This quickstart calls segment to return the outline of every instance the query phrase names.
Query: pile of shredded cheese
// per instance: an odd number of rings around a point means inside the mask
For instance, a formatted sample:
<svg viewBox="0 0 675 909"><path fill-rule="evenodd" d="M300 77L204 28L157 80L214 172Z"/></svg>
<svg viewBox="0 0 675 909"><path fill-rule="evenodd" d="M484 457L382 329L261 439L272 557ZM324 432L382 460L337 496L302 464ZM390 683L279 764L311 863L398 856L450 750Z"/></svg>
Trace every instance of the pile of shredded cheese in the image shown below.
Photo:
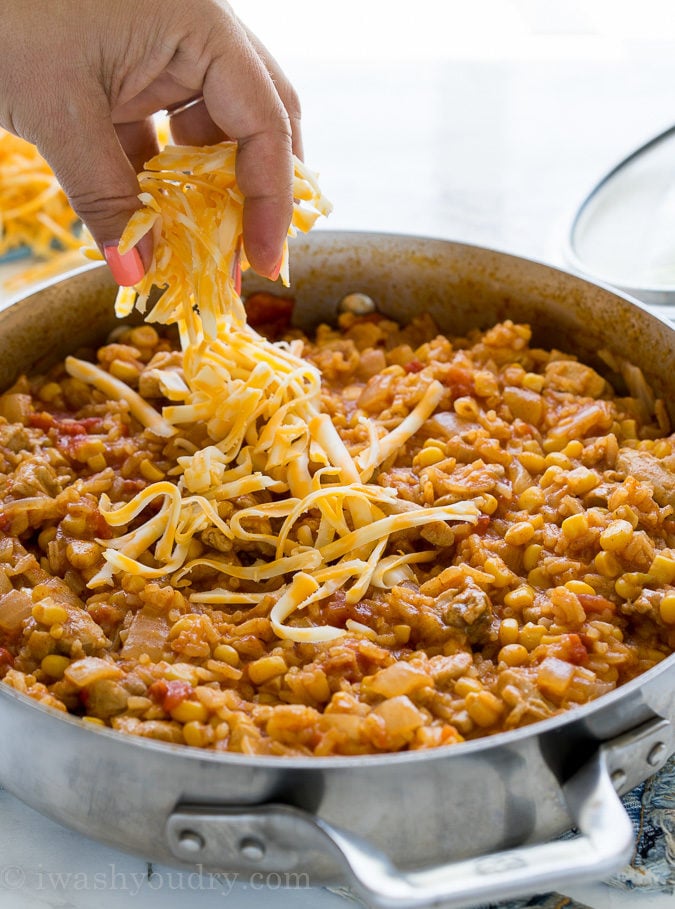
<svg viewBox="0 0 675 909"><path fill-rule="evenodd" d="M124 505L113 506L104 495L99 506L109 525L123 532L106 543L106 565L89 583L94 587L112 583L114 574L129 573L150 579L170 575L173 585L181 585L196 566L207 566L220 572L230 585L190 595L193 603L255 604L270 591L239 591L242 580L249 587L274 582L272 624L277 635L295 641L325 641L346 633L341 628L287 625L290 615L344 588L348 602L358 602L371 587L389 588L412 576L410 563L434 560L436 552L386 553L392 533L439 521L475 522L479 513L472 502L433 507L402 507L395 490L369 482L376 470L397 452L435 410L444 389L432 380L407 418L383 436L366 417L368 442L359 452L348 451L329 416L321 410L320 371L301 357L302 341L270 343L247 324L233 273L241 250L243 198L235 182L236 144L228 142L208 148L168 147L148 163L140 178L143 207L130 220L119 249L131 249L148 230L154 231L154 263L137 288L121 288L116 305L118 316L128 315L134 305L145 313L152 286L165 289L146 319L178 325L183 351L183 371L158 371L160 386L169 403L161 415L128 386L93 364L70 357L65 363L70 375L93 385L111 399L127 401L132 415L156 435L180 438L182 425L204 423L212 443L199 450L184 438L185 455L178 458L178 480L153 483ZM270 555L247 567L221 557L189 559L190 543L194 536L215 527L227 540L253 542ZM289 235L310 228L318 216L331 211L312 172L296 159L294 187L296 202ZM265 490L273 494L272 501L232 511L232 500ZM281 275L288 284L288 253L285 247ZM152 514L139 526L135 525L152 502Z"/></svg>
<svg viewBox="0 0 675 909"><path fill-rule="evenodd" d="M51 169L32 144L0 128L0 256L20 248L25 247L38 256L50 258L58 254L59 249L74 250L79 248L80 242L73 232L79 221Z"/></svg>

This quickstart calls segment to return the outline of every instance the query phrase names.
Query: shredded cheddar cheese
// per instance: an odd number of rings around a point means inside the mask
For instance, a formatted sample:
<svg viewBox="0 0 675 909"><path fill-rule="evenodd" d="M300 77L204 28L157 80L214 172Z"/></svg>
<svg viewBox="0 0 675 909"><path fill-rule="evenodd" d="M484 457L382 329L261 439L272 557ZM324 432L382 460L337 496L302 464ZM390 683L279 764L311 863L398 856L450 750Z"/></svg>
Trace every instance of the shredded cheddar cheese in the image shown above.
<svg viewBox="0 0 675 909"><path fill-rule="evenodd" d="M74 250L79 248L80 242L73 233L78 220L55 176L34 145L0 128L0 256L25 246L35 255L49 259L58 254L59 249Z"/></svg>
<svg viewBox="0 0 675 909"><path fill-rule="evenodd" d="M392 534L439 521L476 522L479 510L470 501L435 507L401 507L395 490L369 482L375 471L415 434L435 409L444 391L439 382L431 381L417 403L399 425L381 437L375 425L368 425L368 443L359 452L350 451L321 405L321 375L302 355L302 342L269 342L246 323L245 311L235 285L234 266L241 253L243 199L235 181L236 144L229 142L205 149L168 147L151 161L140 176L142 208L131 218L119 248L130 249L147 231L154 231L154 264L137 287L120 289L116 306L121 317L135 306L145 313L153 286L163 291L145 318L178 325L183 351L183 372L157 370L155 377L170 403L158 414L137 393L101 369L71 357L65 362L68 372L116 400L125 400L132 414L154 434L180 439L181 426L202 423L211 442L198 451L185 440L186 455L179 457L175 481L154 482L123 505L114 507L104 495L99 507L109 525L124 532L104 544L106 565L89 583L93 587L111 583L114 574L128 573L147 578L169 577L179 587L193 570L204 566L221 574L231 585L191 594L191 602L231 605L255 604L270 592L235 589L240 582L262 586L271 581L276 585L270 618L276 635L293 641L324 642L346 633L340 627L288 624L289 618L301 619L306 607L344 589L347 602L358 603L371 586L388 588L412 577L411 564L435 558L433 550L404 555L387 552ZM320 214L331 211L312 173L296 160L294 192L297 200L289 233L309 229ZM189 558L191 539L207 530L217 530L225 540L253 542L271 555L244 566L224 554ZM265 492L273 500L235 509L233 500ZM285 248L281 276L288 283L288 254ZM136 528L147 508L150 516Z"/></svg>

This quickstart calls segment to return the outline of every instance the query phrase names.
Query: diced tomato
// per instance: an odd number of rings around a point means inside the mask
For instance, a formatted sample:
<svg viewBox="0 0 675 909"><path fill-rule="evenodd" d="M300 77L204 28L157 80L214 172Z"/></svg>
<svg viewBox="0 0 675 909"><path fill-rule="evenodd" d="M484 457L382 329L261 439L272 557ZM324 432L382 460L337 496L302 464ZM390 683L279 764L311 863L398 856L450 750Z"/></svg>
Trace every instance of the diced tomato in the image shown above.
<svg viewBox="0 0 675 909"><path fill-rule="evenodd" d="M152 700L161 705L164 711L168 713L185 700L191 697L194 693L194 688L187 682L176 680L167 681L165 680L158 680L151 685L148 690L148 694Z"/></svg>
<svg viewBox="0 0 675 909"><path fill-rule="evenodd" d="M350 614L346 604L346 593L341 589L339 589L322 603L322 615L325 615L326 624L342 627Z"/></svg>
<svg viewBox="0 0 675 909"><path fill-rule="evenodd" d="M477 520L476 524L474 526L474 530L477 534L482 535L486 532L490 524L491 518L489 515L480 515Z"/></svg>
<svg viewBox="0 0 675 909"><path fill-rule="evenodd" d="M93 433L101 433L103 429L103 419L99 417L87 417L77 420L67 414L56 414L43 411L29 415L29 425L45 430L57 429L61 436L86 436Z"/></svg>
<svg viewBox="0 0 675 909"><path fill-rule="evenodd" d="M104 430L104 420L100 417L86 417L79 421L86 431L91 434L102 433Z"/></svg>
<svg viewBox="0 0 675 909"><path fill-rule="evenodd" d="M146 481L140 478L134 479L124 479L122 485L122 491L126 494L130 494L132 495L143 489L148 485Z"/></svg>
<svg viewBox="0 0 675 909"><path fill-rule="evenodd" d="M424 364L418 360L414 359L406 364L404 368L409 373L418 373L424 368Z"/></svg>
<svg viewBox="0 0 675 909"><path fill-rule="evenodd" d="M564 654L563 658L569 662L578 665L585 661L588 656L588 652L577 633L561 635L561 650Z"/></svg>
<svg viewBox="0 0 675 909"><path fill-rule="evenodd" d="M46 431L53 428L57 424L54 418L51 414L43 411L43 412L29 414L29 425Z"/></svg>
<svg viewBox="0 0 675 909"><path fill-rule="evenodd" d="M10 651L3 647L0 647L0 672L5 667L12 667L14 664L14 658Z"/></svg>
<svg viewBox="0 0 675 909"><path fill-rule="evenodd" d="M607 610L614 612L617 606L610 600L602 595L581 593L576 595L584 611L594 613L600 613Z"/></svg>
<svg viewBox="0 0 675 909"><path fill-rule="evenodd" d="M453 399L454 400L460 397L470 396L474 391L473 377L470 371L461 367L449 363L443 370L439 378L450 391Z"/></svg>
<svg viewBox="0 0 675 909"><path fill-rule="evenodd" d="M92 511L87 511L86 515L86 519L93 536L105 539L112 538L112 531L106 520L97 508Z"/></svg>
<svg viewBox="0 0 675 909"><path fill-rule="evenodd" d="M276 338L285 333L289 328L295 303L293 298L283 297L265 292L261 292L250 295L244 303L249 324L268 337Z"/></svg>

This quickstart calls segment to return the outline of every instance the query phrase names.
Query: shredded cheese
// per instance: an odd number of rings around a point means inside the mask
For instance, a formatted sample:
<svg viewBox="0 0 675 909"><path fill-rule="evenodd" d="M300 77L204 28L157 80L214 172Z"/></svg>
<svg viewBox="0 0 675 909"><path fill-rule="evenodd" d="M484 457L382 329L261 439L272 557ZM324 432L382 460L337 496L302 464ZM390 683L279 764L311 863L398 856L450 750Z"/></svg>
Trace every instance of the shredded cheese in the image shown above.
<svg viewBox="0 0 675 909"><path fill-rule="evenodd" d="M39 257L50 258L58 254L59 249L78 249L80 242L74 234L78 219L51 169L32 144L0 128L0 256L24 246Z"/></svg>
<svg viewBox="0 0 675 909"><path fill-rule="evenodd" d="M315 367L300 357L302 344L268 341L247 325L233 275L238 258L247 267L242 251L242 197L235 180L236 144L228 142L205 149L166 147L140 174L142 208L131 219L119 246L123 252L152 230L155 261L137 287L120 289L116 306L118 315L127 315L134 306L146 313L153 286L163 291L145 318L178 325L183 351L183 372L155 370L153 375L170 402L160 415L126 385L93 365L69 357L67 371L117 400L126 400L133 415L153 433L180 441L181 427L204 424L210 443L198 450L185 439L173 482L165 480L148 486L127 503L114 507L104 495L99 507L109 526L127 530L106 544L105 566L90 582L90 587L110 584L114 575L125 572L148 578L170 576L174 585L185 586L193 569L206 568L232 580L232 586L191 593L191 602L241 606L260 602L266 595L276 598L269 616L278 636L296 642L325 642L346 633L339 627L287 623L343 588L348 603L357 603L373 586L387 589L411 577L413 563L433 560L435 551L387 554L392 534L440 521L476 522L479 510L472 502L426 508L400 503L395 490L368 482L376 470L413 436L434 411L444 391L439 382L430 382L409 414L383 438L368 424L369 445L354 457L321 405L321 376ZM319 215L331 210L310 170L296 160L294 190L296 201L290 232L309 229ZM227 541L253 543L269 555L244 566L229 554L188 558L191 539L205 531L217 532ZM236 508L235 499L264 492L274 500ZM288 256L285 248L281 277L288 283Z"/></svg>

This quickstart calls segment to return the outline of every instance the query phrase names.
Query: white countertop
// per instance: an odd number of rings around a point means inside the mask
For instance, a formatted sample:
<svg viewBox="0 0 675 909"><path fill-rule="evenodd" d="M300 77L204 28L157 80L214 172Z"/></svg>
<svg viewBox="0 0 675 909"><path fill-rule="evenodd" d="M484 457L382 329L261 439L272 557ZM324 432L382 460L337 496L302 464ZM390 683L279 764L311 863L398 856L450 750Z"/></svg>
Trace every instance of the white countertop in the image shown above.
<svg viewBox="0 0 675 909"><path fill-rule="evenodd" d="M303 54L299 48L309 26L288 25L278 56L303 99L306 160L322 173L322 185L336 207L326 227L411 233L471 242L562 265L564 239L576 206L598 178L633 148L675 122L675 56L665 40L625 39L587 16L587 4L547 2L548 15L534 0L513 0L508 6L521 16L519 33L509 34L509 20L487 23L484 42L475 37L482 8L494 16L499 5L489 0L469 4L475 24L462 24L459 5L421 2L431 49L428 54L409 52L419 31L414 7L391 0L385 7L403 42L398 58L392 35L380 42L376 21L366 16L368 4L346 3L350 16L362 7L364 16L351 22L362 43L352 56L334 50L352 34L343 23L332 52ZM59 827L0 790L0 909L153 907L211 909L229 898L234 906L333 909L347 904L342 897L324 890L284 890L244 880L201 878L159 866L150 869L142 857L128 856ZM565 893L596 909L672 909L674 897L628 893L601 884L568 888ZM301 2L274 3L253 0L250 23L277 52L274 29L283 32L280 10L309 12L311 5ZM435 6L448 39L446 48L431 17ZM410 16L411 42L407 47L401 17ZM0 282L22 265L0 266ZM331 23L324 21L321 41L330 45ZM16 295L0 291L0 307ZM460 17L453 31L450 8ZM371 29L369 43L364 41L363 29ZM372 47L371 60L361 48Z"/></svg>

